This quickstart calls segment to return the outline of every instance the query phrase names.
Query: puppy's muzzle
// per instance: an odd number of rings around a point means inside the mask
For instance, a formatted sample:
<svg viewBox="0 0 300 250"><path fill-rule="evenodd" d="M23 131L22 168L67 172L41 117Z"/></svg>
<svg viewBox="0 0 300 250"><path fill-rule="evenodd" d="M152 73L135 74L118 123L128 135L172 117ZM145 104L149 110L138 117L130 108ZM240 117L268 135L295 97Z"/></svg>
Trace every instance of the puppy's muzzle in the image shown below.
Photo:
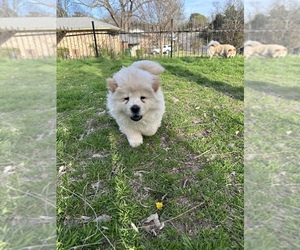
<svg viewBox="0 0 300 250"><path fill-rule="evenodd" d="M137 105L133 105L131 108L131 110L133 114L134 115L130 118L134 121L138 121L142 119L142 116L139 115L140 109L141 108Z"/></svg>

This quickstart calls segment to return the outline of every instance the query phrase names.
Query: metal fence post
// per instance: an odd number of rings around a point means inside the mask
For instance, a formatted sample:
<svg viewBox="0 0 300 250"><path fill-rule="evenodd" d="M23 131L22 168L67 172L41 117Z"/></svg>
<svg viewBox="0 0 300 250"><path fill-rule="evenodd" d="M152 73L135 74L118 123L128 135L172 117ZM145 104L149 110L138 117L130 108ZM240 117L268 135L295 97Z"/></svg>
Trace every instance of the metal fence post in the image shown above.
<svg viewBox="0 0 300 250"><path fill-rule="evenodd" d="M96 33L95 32L94 21L92 21L93 34L94 38L95 47L96 57L97 59L99 57L97 44Z"/></svg>
<svg viewBox="0 0 300 250"><path fill-rule="evenodd" d="M171 59L173 56L173 19L171 19Z"/></svg>

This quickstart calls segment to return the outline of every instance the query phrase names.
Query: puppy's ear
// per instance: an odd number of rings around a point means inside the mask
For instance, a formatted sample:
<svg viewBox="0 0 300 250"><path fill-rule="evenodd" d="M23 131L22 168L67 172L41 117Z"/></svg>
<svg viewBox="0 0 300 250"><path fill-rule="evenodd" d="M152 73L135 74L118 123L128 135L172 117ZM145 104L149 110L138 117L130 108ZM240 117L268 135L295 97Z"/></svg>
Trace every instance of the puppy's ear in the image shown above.
<svg viewBox="0 0 300 250"><path fill-rule="evenodd" d="M107 86L110 91L114 93L116 89L118 86L114 79L113 78L109 78L105 81L107 81Z"/></svg>
<svg viewBox="0 0 300 250"><path fill-rule="evenodd" d="M154 80L153 84L152 82L152 87L155 93L159 88L160 86L160 82L158 77L155 77Z"/></svg>

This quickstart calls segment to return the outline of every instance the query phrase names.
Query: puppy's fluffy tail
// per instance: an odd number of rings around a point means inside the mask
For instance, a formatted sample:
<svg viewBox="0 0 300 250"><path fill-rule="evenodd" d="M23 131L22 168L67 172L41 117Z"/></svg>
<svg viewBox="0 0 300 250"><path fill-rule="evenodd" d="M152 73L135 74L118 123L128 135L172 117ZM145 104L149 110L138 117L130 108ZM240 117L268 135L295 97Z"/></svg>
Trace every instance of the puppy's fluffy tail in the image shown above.
<svg viewBox="0 0 300 250"><path fill-rule="evenodd" d="M247 41L244 43L244 47L248 46L252 46L252 47L260 45L262 45L260 42L248 40L249 41Z"/></svg>
<svg viewBox="0 0 300 250"><path fill-rule="evenodd" d="M146 60L143 60L135 62L130 66L134 67L147 71L154 75L158 75L162 73L165 69L158 63L152 61Z"/></svg>
<svg viewBox="0 0 300 250"><path fill-rule="evenodd" d="M207 47L214 46L218 46L221 44L217 41L211 40L213 41L210 41L208 45L207 46Z"/></svg>

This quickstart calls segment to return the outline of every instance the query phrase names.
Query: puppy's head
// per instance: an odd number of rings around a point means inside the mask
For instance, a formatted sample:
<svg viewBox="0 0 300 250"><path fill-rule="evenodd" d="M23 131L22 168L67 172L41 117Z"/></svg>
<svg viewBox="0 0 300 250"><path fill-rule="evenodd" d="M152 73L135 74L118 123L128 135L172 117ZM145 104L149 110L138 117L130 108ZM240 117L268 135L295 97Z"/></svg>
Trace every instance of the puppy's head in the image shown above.
<svg viewBox="0 0 300 250"><path fill-rule="evenodd" d="M107 78L107 85L110 92L111 103L115 112L125 115L133 121L140 121L143 117L150 110L156 109L158 104L157 99L160 94L160 84L158 75L165 69L158 64L150 61L141 61L135 63L129 67L124 67L111 78Z"/></svg>
<svg viewBox="0 0 300 250"><path fill-rule="evenodd" d="M227 54L227 58L233 58L236 54L236 50L232 45L229 49L228 47Z"/></svg>
<svg viewBox="0 0 300 250"><path fill-rule="evenodd" d="M275 58L281 58L286 56L288 52L286 48L284 46L278 45L273 45L272 50L272 57Z"/></svg>

